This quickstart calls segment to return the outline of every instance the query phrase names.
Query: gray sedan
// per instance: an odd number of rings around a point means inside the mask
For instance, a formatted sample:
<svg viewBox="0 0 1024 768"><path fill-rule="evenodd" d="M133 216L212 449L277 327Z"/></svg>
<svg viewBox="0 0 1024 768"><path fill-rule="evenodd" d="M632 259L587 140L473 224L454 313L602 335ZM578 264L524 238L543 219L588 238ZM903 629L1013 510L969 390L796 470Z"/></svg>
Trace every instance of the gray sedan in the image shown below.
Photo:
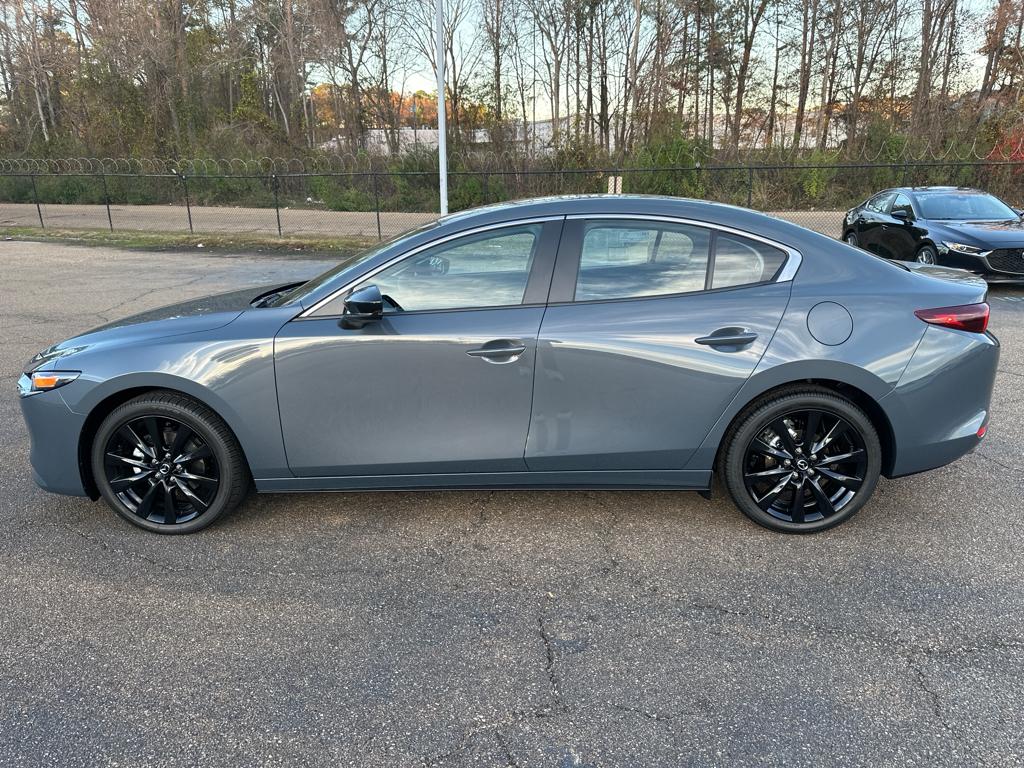
<svg viewBox="0 0 1024 768"><path fill-rule="evenodd" d="M102 498L124 519L156 533L185 533L201 529L239 504L253 485L262 492L424 488L565 488L693 490L709 493L717 472L739 509L756 522L779 531L813 533L845 521L868 501L880 475L895 477L943 466L973 449L985 436L1000 345L989 332L985 282L961 272L932 266L899 265L782 221L739 208L673 198L597 196L524 201L448 216L369 251L306 283L224 295L157 310L85 333L36 354L19 382L22 409L32 437L32 464L38 485L53 492Z"/></svg>

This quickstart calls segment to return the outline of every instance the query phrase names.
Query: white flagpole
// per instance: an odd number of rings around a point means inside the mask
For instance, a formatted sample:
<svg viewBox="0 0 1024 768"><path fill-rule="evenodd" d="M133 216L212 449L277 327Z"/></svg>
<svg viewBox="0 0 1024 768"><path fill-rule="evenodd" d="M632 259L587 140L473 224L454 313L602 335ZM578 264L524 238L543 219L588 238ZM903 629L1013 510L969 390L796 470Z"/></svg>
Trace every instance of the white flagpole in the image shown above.
<svg viewBox="0 0 1024 768"><path fill-rule="evenodd" d="M441 215L448 215L448 193L446 135L445 78L445 59L443 21L444 9L443 4L445 0L436 0L436 66L438 89L438 139L440 211Z"/></svg>

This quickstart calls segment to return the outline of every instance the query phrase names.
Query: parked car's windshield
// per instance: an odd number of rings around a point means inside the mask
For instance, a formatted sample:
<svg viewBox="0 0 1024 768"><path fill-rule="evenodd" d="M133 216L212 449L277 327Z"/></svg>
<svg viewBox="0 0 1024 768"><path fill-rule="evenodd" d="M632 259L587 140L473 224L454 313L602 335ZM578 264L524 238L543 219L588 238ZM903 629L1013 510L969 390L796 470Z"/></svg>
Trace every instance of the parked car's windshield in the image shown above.
<svg viewBox="0 0 1024 768"><path fill-rule="evenodd" d="M1006 220L1018 218L1014 211L1001 201L991 195L965 192L918 192L916 195L921 208L922 217L926 219L979 221L987 221Z"/></svg>
<svg viewBox="0 0 1024 768"><path fill-rule="evenodd" d="M263 306L282 306L300 300L305 296L309 295L330 281L339 274L376 256L399 241L409 238L418 233L436 226L436 222L431 222L424 225L408 230L363 251L359 252L345 259L329 270L314 278L290 290L283 292L269 301Z"/></svg>

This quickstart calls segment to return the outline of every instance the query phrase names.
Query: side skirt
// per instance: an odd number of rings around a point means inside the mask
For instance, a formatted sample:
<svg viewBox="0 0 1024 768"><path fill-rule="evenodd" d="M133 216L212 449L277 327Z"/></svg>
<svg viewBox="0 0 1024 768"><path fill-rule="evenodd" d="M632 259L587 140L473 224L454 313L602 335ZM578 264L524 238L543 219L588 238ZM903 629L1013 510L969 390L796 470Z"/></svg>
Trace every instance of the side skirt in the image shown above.
<svg viewBox="0 0 1024 768"><path fill-rule="evenodd" d="M302 478L264 478L255 480L258 492L397 490L456 489L556 489L625 490L630 489L707 491L711 483L711 470L631 470L627 471L585 471L478 473L352 476Z"/></svg>

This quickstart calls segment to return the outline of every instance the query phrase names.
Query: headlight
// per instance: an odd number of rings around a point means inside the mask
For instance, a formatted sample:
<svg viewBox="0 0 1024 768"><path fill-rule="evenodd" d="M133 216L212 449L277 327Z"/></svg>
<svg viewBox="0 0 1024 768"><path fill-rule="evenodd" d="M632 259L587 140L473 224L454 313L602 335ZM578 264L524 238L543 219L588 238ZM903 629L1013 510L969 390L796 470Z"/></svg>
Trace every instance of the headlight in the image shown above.
<svg viewBox="0 0 1024 768"><path fill-rule="evenodd" d="M50 347L38 353L29 361L24 370L25 374L31 374L46 363L80 352L85 347L80 346L76 347L68 347L62 348Z"/></svg>
<svg viewBox="0 0 1024 768"><path fill-rule="evenodd" d="M947 241L943 241L942 244L947 250L968 255L977 255L983 252L985 249L970 245Z"/></svg>
<svg viewBox="0 0 1024 768"><path fill-rule="evenodd" d="M47 391L58 388L70 383L79 377L80 372L58 371L49 371L45 372L38 372L32 373L30 377L32 386L32 391Z"/></svg>

